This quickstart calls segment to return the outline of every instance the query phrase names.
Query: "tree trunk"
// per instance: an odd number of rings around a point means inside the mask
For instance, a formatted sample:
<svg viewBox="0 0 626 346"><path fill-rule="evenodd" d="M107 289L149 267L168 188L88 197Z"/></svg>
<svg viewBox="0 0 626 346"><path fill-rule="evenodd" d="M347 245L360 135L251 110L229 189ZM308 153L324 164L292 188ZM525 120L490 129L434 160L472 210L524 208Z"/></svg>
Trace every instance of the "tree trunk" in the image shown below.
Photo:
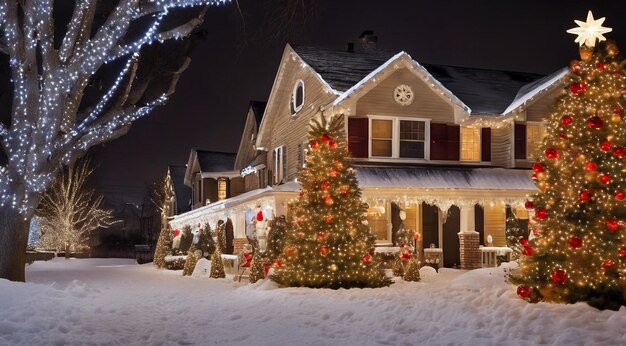
<svg viewBox="0 0 626 346"><path fill-rule="evenodd" d="M0 278L16 281L25 282L25 276L26 250L28 239L28 225L32 216L28 215L26 217L10 206L0 206Z"/></svg>

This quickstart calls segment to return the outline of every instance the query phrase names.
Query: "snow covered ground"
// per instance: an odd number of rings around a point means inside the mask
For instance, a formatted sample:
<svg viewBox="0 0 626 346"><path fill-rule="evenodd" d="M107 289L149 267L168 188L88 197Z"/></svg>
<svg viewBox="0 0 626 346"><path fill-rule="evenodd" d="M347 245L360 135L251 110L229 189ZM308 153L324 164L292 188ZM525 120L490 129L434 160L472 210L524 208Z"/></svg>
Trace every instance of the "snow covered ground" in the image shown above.
<svg viewBox="0 0 626 346"><path fill-rule="evenodd" d="M449 345L456 344L479 345L531 345L548 344L571 345L626 345L626 307L619 311L598 311L584 304L567 305L529 304L517 298L514 289L505 283L502 268L469 271L444 270L438 275L423 269L422 283L410 283L398 281L390 287L381 289L321 290L298 288L279 288L269 280L252 285L225 280L183 278L180 273L156 269L152 264L140 265L125 259L57 259L48 262L39 262L27 267L27 284L15 283L0 279L0 344L5 345L80 345L84 344L129 345L212 345L217 344L240 345Z"/></svg>

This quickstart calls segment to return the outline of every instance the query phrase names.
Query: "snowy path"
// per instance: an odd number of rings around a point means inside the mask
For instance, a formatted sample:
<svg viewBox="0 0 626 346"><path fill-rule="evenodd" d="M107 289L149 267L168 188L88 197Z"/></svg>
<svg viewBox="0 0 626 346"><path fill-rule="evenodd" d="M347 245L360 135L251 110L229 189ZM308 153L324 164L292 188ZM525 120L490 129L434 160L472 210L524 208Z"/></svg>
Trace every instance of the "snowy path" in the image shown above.
<svg viewBox="0 0 626 346"><path fill-rule="evenodd" d="M224 280L182 278L179 273L157 270L150 264L137 266L132 260L114 259L94 259L72 260L56 259L49 262L39 262L27 268L27 285L0 280L0 345L72 344L151 345L227 344L232 345L440 345L456 344L479 345L531 345L546 344L579 345L585 344L626 345L626 307L617 312L596 310L584 304L568 305L528 304L515 297L514 289L504 283L502 269L487 269L468 272L445 270L440 274L423 277L420 283L399 282L388 288L343 290L279 289L271 281L250 285Z"/></svg>

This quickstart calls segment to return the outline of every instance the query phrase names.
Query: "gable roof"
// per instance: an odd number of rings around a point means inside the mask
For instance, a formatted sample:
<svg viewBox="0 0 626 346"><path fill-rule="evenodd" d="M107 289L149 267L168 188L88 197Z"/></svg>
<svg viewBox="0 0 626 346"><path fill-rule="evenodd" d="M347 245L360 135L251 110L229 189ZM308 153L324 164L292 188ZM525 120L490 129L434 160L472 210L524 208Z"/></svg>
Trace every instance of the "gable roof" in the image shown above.
<svg viewBox="0 0 626 346"><path fill-rule="evenodd" d="M177 208L176 213L177 215L186 212L190 210L191 202L191 196L192 192L190 187L186 186L184 183L186 168L185 166L181 166L170 165L168 168L170 176L174 190L176 201Z"/></svg>
<svg viewBox="0 0 626 346"><path fill-rule="evenodd" d="M260 101L250 101L250 109L253 112L257 126L257 128L260 124L262 120L267 103L268 102Z"/></svg>
<svg viewBox="0 0 626 346"><path fill-rule="evenodd" d="M209 173L227 171L232 171L234 168L234 163L236 154L232 153L227 153L211 151L201 150L196 149L196 153L201 173Z"/></svg>
<svg viewBox="0 0 626 346"><path fill-rule="evenodd" d="M536 85L544 85L545 78L554 82L554 79L539 74L463 67L431 64L420 64L411 59L414 65L422 67L429 74L445 89L453 94L464 105L468 107L473 115L496 114L504 114L516 100L520 99L520 93L525 94L530 90L536 90ZM312 68L336 91L345 95L355 90L354 86L359 84L375 75L377 71L390 65L390 61L400 58L404 55L411 58L404 52L397 54L379 50L368 50L352 52L314 47L292 46L295 52ZM556 75L560 78L564 74L558 74L559 70Z"/></svg>

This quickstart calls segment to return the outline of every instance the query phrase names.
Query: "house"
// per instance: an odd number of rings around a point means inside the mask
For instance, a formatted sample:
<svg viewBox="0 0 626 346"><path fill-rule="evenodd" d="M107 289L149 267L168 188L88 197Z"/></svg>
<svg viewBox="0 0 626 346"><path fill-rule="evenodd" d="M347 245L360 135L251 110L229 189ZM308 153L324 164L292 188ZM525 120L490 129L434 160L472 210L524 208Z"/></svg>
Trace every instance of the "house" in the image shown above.
<svg viewBox="0 0 626 346"><path fill-rule="evenodd" d="M201 150L194 147L190 153L189 159L186 168L184 179L184 185L191 187L192 195L191 209L196 209L214 202L224 200L228 198L236 196L244 192L243 179L234 168L235 154Z"/></svg>
<svg viewBox="0 0 626 346"><path fill-rule="evenodd" d="M480 267L479 247L492 237L494 246L506 246L507 213L522 218L529 217L523 206L526 196L536 191L529 168L536 154L535 149L543 137L544 121L554 101L563 91L567 70L563 69L548 76L525 73L425 64L420 64L405 52L391 53L375 49L376 38L365 32L360 48L350 43L345 51L316 47L286 46L256 135L245 131L237 167L244 180L245 193L195 214L188 213L174 217L173 225L202 220L232 219L235 226L235 239L244 239L251 210L260 206L269 217L285 214L288 200L295 197L299 188L294 179L306 160L308 141L306 137L309 123L315 117L344 114L348 145L364 199L369 205L368 220L379 246L393 246L400 227L412 229L419 234L418 250L433 248L443 254L444 266ZM250 161L243 167L244 158Z"/></svg>

